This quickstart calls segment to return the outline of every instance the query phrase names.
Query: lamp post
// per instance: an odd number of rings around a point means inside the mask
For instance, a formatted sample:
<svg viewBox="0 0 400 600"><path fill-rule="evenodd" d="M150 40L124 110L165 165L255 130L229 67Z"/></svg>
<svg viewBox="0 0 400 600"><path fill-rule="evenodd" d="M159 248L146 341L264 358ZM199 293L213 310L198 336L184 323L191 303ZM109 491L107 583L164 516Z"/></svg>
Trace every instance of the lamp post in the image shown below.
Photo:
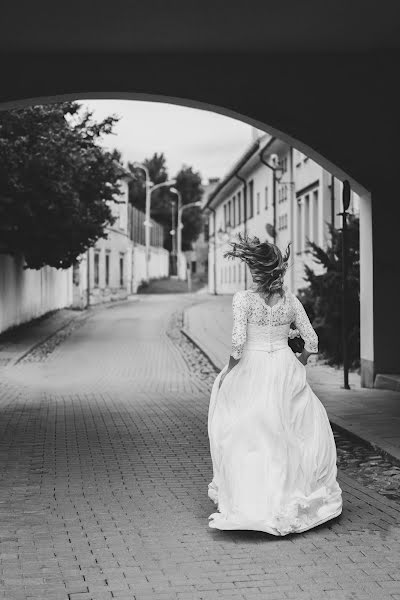
<svg viewBox="0 0 400 600"><path fill-rule="evenodd" d="M217 274L216 253L217 248L216 239L217 235L216 228L216 210L210 206L209 205L206 209L213 213L213 267L214 291L214 295L217 295Z"/></svg>
<svg viewBox="0 0 400 600"><path fill-rule="evenodd" d="M265 160L263 154L265 149L261 151L259 156L262 163L270 169L272 170L273 174L273 230L269 229L268 233L273 234L273 241L276 245L276 185L281 179L283 175L283 169L279 165L279 160L277 154L271 154L272 165Z"/></svg>
<svg viewBox="0 0 400 600"><path fill-rule="evenodd" d="M350 204L350 196L351 190L349 181L345 180L343 183L342 199L343 205L343 212L337 213L342 216L342 348L343 360L344 382L343 389L351 389L348 382L348 363L347 340L347 307L346 303L347 299L347 223L347 210Z"/></svg>
<svg viewBox="0 0 400 600"><path fill-rule="evenodd" d="M176 237L177 243L177 273L179 278L179 267L181 263L182 247L182 233L183 225L181 219L183 210L189 207L196 206L203 206L201 201L192 202L184 205L182 203L182 195L180 191L174 187L170 187L170 191L178 196L178 206L177 217L178 215L177 224L177 233Z"/></svg>
<svg viewBox="0 0 400 600"><path fill-rule="evenodd" d="M178 210L177 208L178 216L178 223L176 231L176 245L177 267L177 274L179 280L179 276L181 260L181 234L182 228L179 223L179 212L181 208L182 204L182 195L180 191L174 187L170 187L170 191L178 196Z"/></svg>
<svg viewBox="0 0 400 600"><path fill-rule="evenodd" d="M178 211L178 221L177 228L179 233L183 229L182 218L182 213L184 209L189 208L195 206L199 206L199 207L203 206L201 201L197 201L182 205L181 205ZM178 253L179 257L180 257L182 253L181 242L181 235L179 235L179 240ZM188 290L190 293L191 289L191 279L188 278Z"/></svg>
<svg viewBox="0 0 400 600"><path fill-rule="evenodd" d="M144 220L145 230L145 251L146 273L146 282L149 283L149 265L150 243L150 227L152 226L150 218L151 193L162 187L167 187L176 183L176 179L169 180L155 185L151 182L148 168L143 163L134 162L133 165L137 168L141 168L145 173L146 206L145 221Z"/></svg>
<svg viewBox="0 0 400 600"><path fill-rule="evenodd" d="M176 241L175 218L175 204L176 206L175 200L171 200L171 227L170 234L172 238L172 245L171 243L172 250L171 255L172 253L172 274L173 276L177 274L175 271L176 271L176 258L177 254L176 245Z"/></svg>

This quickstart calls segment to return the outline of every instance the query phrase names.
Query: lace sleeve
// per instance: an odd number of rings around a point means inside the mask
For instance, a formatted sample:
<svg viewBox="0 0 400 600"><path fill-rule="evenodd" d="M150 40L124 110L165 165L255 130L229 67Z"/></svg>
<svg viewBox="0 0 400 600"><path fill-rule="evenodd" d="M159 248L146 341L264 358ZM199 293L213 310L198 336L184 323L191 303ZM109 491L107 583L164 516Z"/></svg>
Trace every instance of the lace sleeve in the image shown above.
<svg viewBox="0 0 400 600"><path fill-rule="evenodd" d="M240 358L242 354L244 344L246 339L247 329L247 298L243 291L238 291L233 296L232 304L233 322L231 352L231 356L236 359Z"/></svg>
<svg viewBox="0 0 400 600"><path fill-rule="evenodd" d="M305 342L304 345L305 350L311 353L318 353L318 338L317 334L312 326L308 316L302 304L298 298L293 294L294 306L295 311L295 315L294 319L295 325L299 331L301 336Z"/></svg>

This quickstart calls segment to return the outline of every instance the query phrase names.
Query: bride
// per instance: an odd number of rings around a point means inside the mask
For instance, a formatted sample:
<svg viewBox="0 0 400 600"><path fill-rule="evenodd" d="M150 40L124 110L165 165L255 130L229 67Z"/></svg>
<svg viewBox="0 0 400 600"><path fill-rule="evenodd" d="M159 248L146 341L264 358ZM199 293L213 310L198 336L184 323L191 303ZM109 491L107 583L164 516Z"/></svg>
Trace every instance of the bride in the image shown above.
<svg viewBox="0 0 400 600"><path fill-rule="evenodd" d="M307 382L305 366L310 355L318 352L318 338L300 301L283 283L290 253L289 245L284 258L277 245L238 233L239 242L231 242L232 249L225 253L224 257L240 259L248 264L254 283L250 289L238 291L232 296L233 324L230 361L215 378L211 393L208 417L208 432L214 477L208 487L208 496L219 508L209 516L209 526L222 530L258 530L278 536L303 532L337 516L342 512L342 491L337 482L336 447L326 410ZM298 359L287 343L292 322L304 341L304 349Z"/></svg>

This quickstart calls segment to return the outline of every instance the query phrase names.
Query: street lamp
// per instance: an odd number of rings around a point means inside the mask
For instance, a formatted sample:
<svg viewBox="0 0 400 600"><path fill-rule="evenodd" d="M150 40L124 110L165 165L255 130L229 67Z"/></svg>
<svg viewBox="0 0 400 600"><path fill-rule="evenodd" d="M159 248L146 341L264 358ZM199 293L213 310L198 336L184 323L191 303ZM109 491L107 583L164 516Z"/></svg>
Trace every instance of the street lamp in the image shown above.
<svg viewBox="0 0 400 600"><path fill-rule="evenodd" d="M151 194L157 189L163 187L167 187L176 183L176 179L172 179L155 185L151 182L148 168L142 163L134 162L133 166L137 168L141 168L145 173L146 206L145 221L144 220L145 232L145 244L146 278L146 282L149 282L149 264L150 242L150 228L152 225L150 220L150 216Z"/></svg>
<svg viewBox="0 0 400 600"><path fill-rule="evenodd" d="M351 190L349 181L345 180L343 183L342 199L343 205L343 211L337 214L342 215L342 348L343 360L344 382L343 389L351 389L348 382L348 371L347 332L347 251L347 213L350 203Z"/></svg>
<svg viewBox="0 0 400 600"><path fill-rule="evenodd" d="M227 222L226 229L224 230L220 227L218 231L218 236L219 240L223 243L227 243L230 241L231 237L232 228L229 222L228 224Z"/></svg>
<svg viewBox="0 0 400 600"><path fill-rule="evenodd" d="M177 263L177 273L179 279L179 273L181 261L181 233L182 227L177 227L176 241ZM176 188L171 186L170 191L178 196L178 218L179 216L179 212L182 205L182 195L180 191Z"/></svg>
<svg viewBox="0 0 400 600"><path fill-rule="evenodd" d="M194 206L198 206L201 207L202 205L202 201L196 201L183 205L181 205L178 211L178 223L177 227L179 235L179 240L178 253L179 257L181 256L182 252L181 244L182 240L181 237L181 233L180 233L183 228L182 219L182 214L183 210ZM191 281L188 281L189 289L190 292L191 290Z"/></svg>
<svg viewBox="0 0 400 600"><path fill-rule="evenodd" d="M283 174L283 170L279 163L279 158L277 154L272 154L270 158L271 158L272 164L268 163L264 158L263 153L265 149L261 151L259 156L262 163L272 170L273 174L273 221L272 230L268 231L273 235L274 244L276 244L276 183L282 179Z"/></svg>
<svg viewBox="0 0 400 600"><path fill-rule="evenodd" d="M178 217L177 230L177 264L178 278L179 276L179 267L181 263L182 249L182 233L183 225L181 221L181 218L183 210L189 207L196 206L203 206L201 201L192 202L184 205L182 203L182 195L180 191L174 187L170 187L170 191L178 196L178 209L177 213Z"/></svg>
<svg viewBox="0 0 400 600"><path fill-rule="evenodd" d="M213 274L214 282L213 286L214 290L213 291L214 295L217 295L217 256L216 252L217 248L217 244L216 219L216 210L210 206L206 206L205 209L208 211L213 213Z"/></svg>
<svg viewBox="0 0 400 600"><path fill-rule="evenodd" d="M172 256L171 267L172 275L176 275L175 271L176 269L176 257L177 253L176 248L176 241L175 218L175 208L176 204L175 200L171 200L171 227L170 234L172 238L172 245L171 243L172 250L171 254Z"/></svg>

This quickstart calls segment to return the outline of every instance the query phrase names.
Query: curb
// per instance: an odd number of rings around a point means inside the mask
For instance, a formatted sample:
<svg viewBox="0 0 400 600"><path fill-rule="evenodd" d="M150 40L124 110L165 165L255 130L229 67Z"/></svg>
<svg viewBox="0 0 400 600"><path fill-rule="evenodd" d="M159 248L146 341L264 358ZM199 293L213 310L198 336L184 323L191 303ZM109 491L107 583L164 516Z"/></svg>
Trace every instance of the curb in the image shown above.
<svg viewBox="0 0 400 600"><path fill-rule="evenodd" d="M215 370L219 373L221 370L210 357L203 349L200 344L192 335L193 334L189 334L185 328L181 328L181 331L190 342L197 347L197 348L210 363Z"/></svg>
<svg viewBox="0 0 400 600"><path fill-rule="evenodd" d="M55 330L34 344L28 349L21 354L18 358L13 361L10 361L10 364L6 366L11 366L11 367L16 365L37 348L48 341L54 336L67 327L73 322L78 320L82 316L79 314L75 317L73 317L66 322ZM87 319L90 315L85 315Z"/></svg>
<svg viewBox="0 0 400 600"><path fill-rule="evenodd" d="M138 297L134 297L121 300L111 301L107 303L99 303L80 310L76 310L76 316L74 316L46 336L42 338L31 346L16 358L10 360L6 366L8 367L12 367L16 365L37 348L49 341L50 339L58 334L72 323L81 319L84 320L91 318L94 314L102 309L111 309L124 304L133 303L140 300Z"/></svg>
<svg viewBox="0 0 400 600"><path fill-rule="evenodd" d="M390 458L391 461L398 466L400 466L400 453L396 456L396 448L390 449L391 448L386 448L382 445L369 439L361 434L349 429L347 424L339 417L332 417L328 414L329 421L339 432L346 435L357 443L361 443L376 451L380 452L385 457ZM188 332L187 327L186 309L183 310L183 322L184 324L181 331L197 348L206 358L218 373L221 371L221 367L217 366L204 349L194 335Z"/></svg>

